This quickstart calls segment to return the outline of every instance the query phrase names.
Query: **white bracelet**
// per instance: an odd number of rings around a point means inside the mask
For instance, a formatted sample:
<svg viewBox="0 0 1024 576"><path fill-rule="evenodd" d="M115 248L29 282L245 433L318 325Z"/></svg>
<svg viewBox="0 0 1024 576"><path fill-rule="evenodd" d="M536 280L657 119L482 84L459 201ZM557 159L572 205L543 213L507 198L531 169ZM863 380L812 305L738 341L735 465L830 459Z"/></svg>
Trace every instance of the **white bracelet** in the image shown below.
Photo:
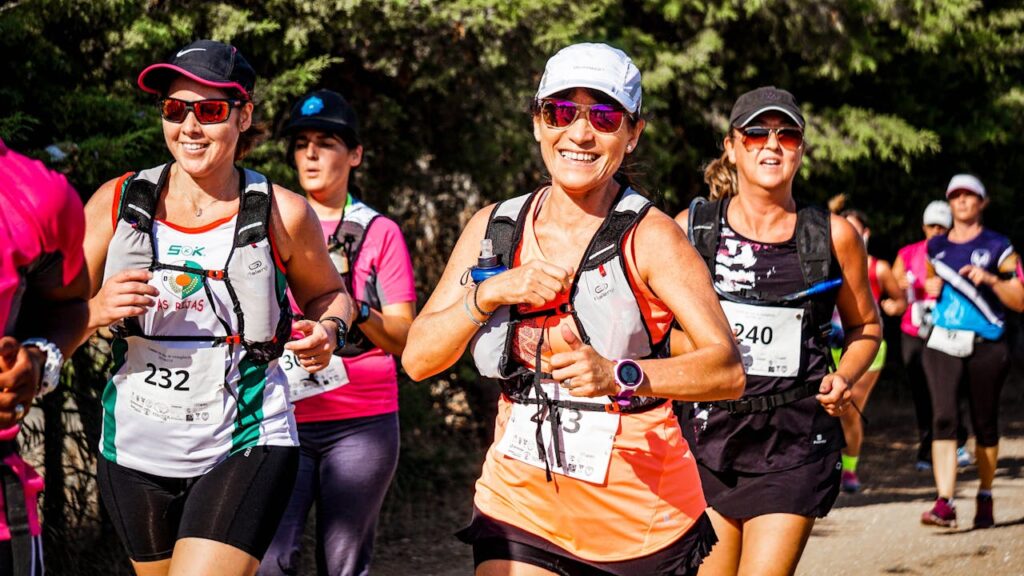
<svg viewBox="0 0 1024 576"><path fill-rule="evenodd" d="M483 327L486 325L486 321L481 321L477 320L470 309L468 300L470 292L466 291L464 295L463 301L464 305L464 309L466 316L470 319L472 323L478 327Z"/></svg>

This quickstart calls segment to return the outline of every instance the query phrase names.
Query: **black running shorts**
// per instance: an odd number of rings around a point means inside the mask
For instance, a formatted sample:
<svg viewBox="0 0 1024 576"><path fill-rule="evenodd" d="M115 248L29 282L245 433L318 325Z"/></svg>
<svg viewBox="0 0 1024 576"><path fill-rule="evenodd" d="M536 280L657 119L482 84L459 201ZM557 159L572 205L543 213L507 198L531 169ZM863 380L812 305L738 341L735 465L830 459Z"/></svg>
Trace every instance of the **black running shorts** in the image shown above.
<svg viewBox="0 0 1024 576"><path fill-rule="evenodd" d="M102 500L131 559L137 562L155 561L170 558L177 540L183 538L203 538L231 545L258 559L262 558L272 539L289 500L296 476L299 454L298 447L272 446L255 446L232 455L202 476L191 478L168 478L145 473L118 465L101 456L98 460L98 480Z"/></svg>

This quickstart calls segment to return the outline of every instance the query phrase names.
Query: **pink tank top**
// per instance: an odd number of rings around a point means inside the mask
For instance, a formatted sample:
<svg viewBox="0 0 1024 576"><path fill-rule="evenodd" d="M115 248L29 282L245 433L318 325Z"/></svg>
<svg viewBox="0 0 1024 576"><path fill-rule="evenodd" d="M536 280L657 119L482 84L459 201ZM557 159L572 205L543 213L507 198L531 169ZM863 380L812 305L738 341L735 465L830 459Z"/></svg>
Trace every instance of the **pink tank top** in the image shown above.
<svg viewBox="0 0 1024 576"><path fill-rule="evenodd" d="M916 337L919 335L919 325L915 324L913 310L915 305L920 306L925 302L932 301L926 294L924 284L927 277L927 242L923 240L899 249L898 257L903 261L911 287L907 295L909 299L907 308L901 319L901 330L908 335Z"/></svg>

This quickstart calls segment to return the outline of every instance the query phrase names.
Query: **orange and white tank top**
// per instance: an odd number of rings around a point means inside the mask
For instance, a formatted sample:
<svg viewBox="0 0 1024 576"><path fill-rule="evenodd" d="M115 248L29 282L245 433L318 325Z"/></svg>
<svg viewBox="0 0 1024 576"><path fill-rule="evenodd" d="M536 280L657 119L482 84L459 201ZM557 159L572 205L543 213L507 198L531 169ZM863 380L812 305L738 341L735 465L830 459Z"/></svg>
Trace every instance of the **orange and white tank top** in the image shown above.
<svg viewBox="0 0 1024 576"><path fill-rule="evenodd" d="M558 474L548 483L544 469L515 460L496 449L508 425L513 406L505 396L500 397L494 442L488 451L481 476L476 485L475 505L489 517L511 524L547 540L586 560L612 562L642 557L669 546L687 532L706 507L695 462L669 403L644 412L621 416L604 483L597 484ZM520 362L532 368L540 330L545 331L542 361L557 353L570 350L561 334L560 325L567 324L579 335L570 314L560 314L545 321L542 317L518 326L512 351ZM641 282L635 263L633 230L624 239L623 246L630 281L653 342L661 341L670 329L673 315L666 305ZM525 225L516 265L543 257L534 229L535 209Z"/></svg>

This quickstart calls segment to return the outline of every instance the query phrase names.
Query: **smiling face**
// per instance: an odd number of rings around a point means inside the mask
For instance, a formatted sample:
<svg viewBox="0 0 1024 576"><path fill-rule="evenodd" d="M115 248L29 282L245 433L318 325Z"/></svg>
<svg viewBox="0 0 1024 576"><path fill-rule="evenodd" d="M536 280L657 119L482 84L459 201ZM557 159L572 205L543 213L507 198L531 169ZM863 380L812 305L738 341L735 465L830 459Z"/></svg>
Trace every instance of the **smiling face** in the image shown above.
<svg viewBox="0 0 1024 576"><path fill-rule="evenodd" d="M202 178L234 164L235 152L240 134L251 126L253 104L246 101L240 108L232 108L227 120L220 123L203 125L197 121L193 112L189 111L184 121L179 123L162 120L165 143L181 169L195 178ZM205 99L227 99L235 97L223 90L207 86L182 76L171 82L167 97L192 102Z"/></svg>
<svg viewBox="0 0 1024 576"><path fill-rule="evenodd" d="M603 191L613 184L612 178L621 165L628 148L634 149L644 126L643 119L634 124L626 117L615 133L605 133L595 130L582 110L570 125L564 128L552 128L546 124L539 113L534 115L534 135L539 144L544 162L555 186L572 195L583 195L593 191ZM600 94L598 100L589 90L576 88L569 92L554 95L551 99L568 100L580 105L607 104L616 102Z"/></svg>
<svg viewBox="0 0 1024 576"><path fill-rule="evenodd" d="M300 131L295 137L294 158L301 187L318 202L325 203L337 196L347 195L351 171L361 163L363 149L361 145L351 149L347 147L343 139L332 133L309 129Z"/></svg>
<svg viewBox="0 0 1024 576"><path fill-rule="evenodd" d="M791 188L793 179L800 168L804 146L794 151L781 146L776 134L772 133L763 147L747 150L743 143L742 133L734 127L723 141L728 158L736 165L739 186L741 191L746 187L753 186L770 191ZM799 128L789 117L781 113L772 111L760 115L753 119L746 127L763 127L771 129L784 127Z"/></svg>

